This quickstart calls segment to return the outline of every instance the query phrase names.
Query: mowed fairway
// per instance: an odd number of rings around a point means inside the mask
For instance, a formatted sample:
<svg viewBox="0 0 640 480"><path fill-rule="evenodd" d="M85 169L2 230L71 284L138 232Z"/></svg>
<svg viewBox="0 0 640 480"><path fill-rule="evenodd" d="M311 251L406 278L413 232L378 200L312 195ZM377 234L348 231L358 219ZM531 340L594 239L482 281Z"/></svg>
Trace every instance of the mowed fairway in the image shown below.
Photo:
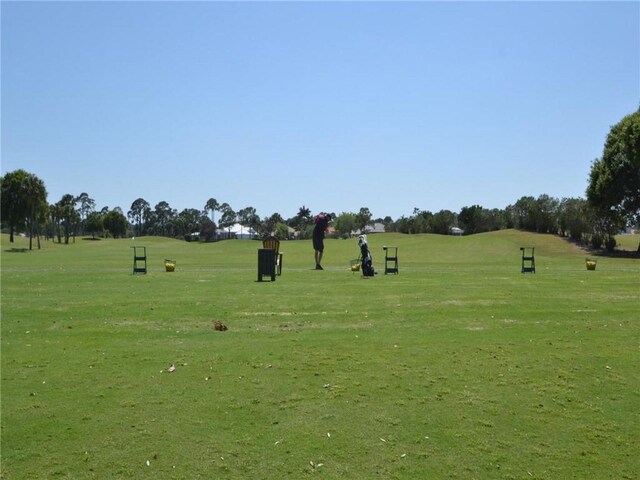
<svg viewBox="0 0 640 480"><path fill-rule="evenodd" d="M314 271L311 241L283 241L284 269L277 281L257 283L257 241L237 241L203 244L156 238L92 241L79 239L72 246L44 242L42 251L22 252L28 241L19 238L14 246L2 235L1 472L2 479L297 479L314 477L332 479L635 479L640 473L638 442L640 427L640 264L637 259L599 257L596 271L585 270L585 253L558 238L508 231L465 237L370 235L369 242L378 276L366 280L348 270L349 261L359 255L356 240L326 240L325 271ZM382 274L384 244L399 246L400 275ZM147 246L149 274L132 275L133 244ZM535 246L537 274L520 274L520 246ZM176 272L164 272L164 258L177 260ZM227 332L214 331L214 321L225 323Z"/></svg>

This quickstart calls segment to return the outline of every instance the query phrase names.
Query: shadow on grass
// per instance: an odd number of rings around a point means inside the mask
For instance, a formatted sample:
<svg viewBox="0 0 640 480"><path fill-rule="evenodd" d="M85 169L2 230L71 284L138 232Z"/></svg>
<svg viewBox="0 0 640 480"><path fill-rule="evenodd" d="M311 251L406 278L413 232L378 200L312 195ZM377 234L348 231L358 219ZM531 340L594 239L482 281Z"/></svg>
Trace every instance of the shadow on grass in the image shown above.
<svg viewBox="0 0 640 480"><path fill-rule="evenodd" d="M12 253L25 253L29 251L29 249L25 247L21 248L14 247L6 250L5 251L5 252Z"/></svg>
<svg viewBox="0 0 640 480"><path fill-rule="evenodd" d="M87 241L100 241L101 239L102 238L90 237L83 237L82 240Z"/></svg>
<svg viewBox="0 0 640 480"><path fill-rule="evenodd" d="M597 257L618 258L633 258L640 259L640 252L636 251L624 250L615 250L611 252L605 250L587 249L586 250L589 254Z"/></svg>
<svg viewBox="0 0 640 480"><path fill-rule="evenodd" d="M617 258L623 258L627 259L632 258L636 258L640 259L640 250L627 250L615 249L611 251L601 248L597 249L579 242L574 241L567 237L560 237L581 250L586 254L596 257Z"/></svg>

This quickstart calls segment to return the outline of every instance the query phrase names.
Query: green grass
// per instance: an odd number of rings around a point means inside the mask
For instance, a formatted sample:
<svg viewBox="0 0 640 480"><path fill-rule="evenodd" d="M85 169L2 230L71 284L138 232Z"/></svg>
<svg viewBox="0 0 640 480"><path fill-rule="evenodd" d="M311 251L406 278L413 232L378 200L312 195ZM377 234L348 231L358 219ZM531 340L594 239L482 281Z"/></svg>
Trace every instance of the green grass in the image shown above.
<svg viewBox="0 0 640 480"><path fill-rule="evenodd" d="M635 235L627 234L617 235L616 240L618 245L621 249L629 251L636 252L638 248L640 235L634 234Z"/></svg>
<svg viewBox="0 0 640 480"><path fill-rule="evenodd" d="M504 231L467 237L370 235L375 268L383 270L383 244L399 246L400 274L364 279L348 270L349 261L359 255L355 240L326 240L325 272L314 271L311 241L283 242L284 272L275 282L257 282L257 241L236 241L202 244L155 238L137 238L134 243L148 247L149 274L132 276L132 240L78 240L73 246L44 243L41 251L23 252L25 238L12 245L2 236L1 471L2 479L282 479L317 478L339 479L488 479L637 478L640 387L639 335L640 303L640 264L638 259L599 257L596 271L586 271L585 253L556 237ZM520 274L520 246L536 246L537 274ZM164 272L164 258L178 261L175 273ZM215 320L228 325L228 332L214 331Z"/></svg>

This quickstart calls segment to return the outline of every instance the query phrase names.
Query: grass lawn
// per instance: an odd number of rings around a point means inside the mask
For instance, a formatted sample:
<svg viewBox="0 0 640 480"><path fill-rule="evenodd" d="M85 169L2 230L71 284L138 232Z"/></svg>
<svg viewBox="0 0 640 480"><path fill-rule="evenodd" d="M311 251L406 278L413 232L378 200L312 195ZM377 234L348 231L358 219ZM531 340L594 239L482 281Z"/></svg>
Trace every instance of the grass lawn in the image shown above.
<svg viewBox="0 0 640 480"><path fill-rule="evenodd" d="M402 479L635 479L639 476L638 433L640 429L640 260L632 258L597 257L597 270L586 271L584 252L556 237L508 231L464 237L383 234L368 236L378 276L367 280L349 271L349 261L359 255L356 240L326 240L325 271L314 271L311 241L282 242L284 269L275 282L257 282L257 241L232 241L204 244L157 238L94 241L79 239L72 246L45 242L41 251L24 252L29 240L21 238L11 245L3 234L1 248L1 479L8 479ZM398 245L400 275L384 275L383 245ZM132 275L133 244L147 246L149 274ZM520 246L535 246L537 274L520 274ZM165 272L164 258L177 260L176 272ZM637 248L638 235L623 240L630 250ZM224 333L213 329L216 320L229 327Z"/></svg>

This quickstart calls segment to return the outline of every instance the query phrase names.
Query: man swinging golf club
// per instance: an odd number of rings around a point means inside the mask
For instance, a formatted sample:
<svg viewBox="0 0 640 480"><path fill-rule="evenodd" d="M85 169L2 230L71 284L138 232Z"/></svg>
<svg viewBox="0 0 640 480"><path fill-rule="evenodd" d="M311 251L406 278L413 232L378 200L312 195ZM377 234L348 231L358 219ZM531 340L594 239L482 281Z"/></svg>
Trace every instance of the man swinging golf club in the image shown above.
<svg viewBox="0 0 640 480"><path fill-rule="evenodd" d="M331 215L327 214L320 214L313 218L315 224L313 234L313 246L315 253L316 270L323 270L321 264L324 248L324 241L325 231L327 230L332 219Z"/></svg>

